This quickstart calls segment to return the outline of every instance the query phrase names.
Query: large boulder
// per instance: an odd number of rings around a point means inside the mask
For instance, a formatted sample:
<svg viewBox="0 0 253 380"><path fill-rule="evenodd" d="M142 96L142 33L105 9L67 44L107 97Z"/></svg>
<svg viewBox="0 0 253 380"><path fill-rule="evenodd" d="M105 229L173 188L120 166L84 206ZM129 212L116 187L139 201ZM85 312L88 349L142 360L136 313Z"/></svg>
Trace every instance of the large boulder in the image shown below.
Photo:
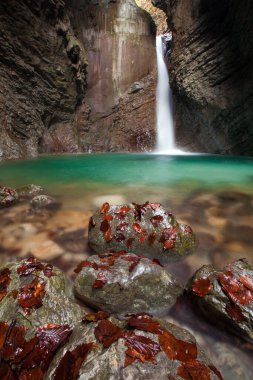
<svg viewBox="0 0 253 380"><path fill-rule="evenodd" d="M166 313L175 302L177 298L182 292L182 288L170 274L166 272L160 264L142 256L130 253L119 252L105 254L101 257L95 255L80 263L76 271L78 274L76 278L74 287L76 295L87 305L119 315L130 313L148 312L154 315L161 315Z"/></svg>
<svg viewBox="0 0 253 380"><path fill-rule="evenodd" d="M198 345L192 335L187 331L169 323L154 319L150 316L144 314L134 315L123 322L110 318L104 312L87 315L84 319L85 325L75 328L67 344L56 355L47 373L48 378L58 380L73 379L92 380L97 379L101 380L126 379L137 380L156 379L158 375L160 380L177 379L192 379L196 380L205 379L215 380L222 379L220 372L215 368Z"/></svg>
<svg viewBox="0 0 253 380"><path fill-rule="evenodd" d="M247 339L253 340L253 268L244 258L228 265L221 271L216 270L210 265L206 265L201 268L195 273L188 286L188 290L199 311L213 323L220 325L224 328L238 335Z"/></svg>
<svg viewBox="0 0 253 380"><path fill-rule="evenodd" d="M95 213L90 219L88 241L89 239L89 246L98 254L111 250L118 251L123 250L134 253L140 253L150 258L155 258L165 262L178 260L194 251L197 245L196 238L191 228L187 225L179 223L171 213L167 211L158 203L151 203L147 202L141 205L133 203L118 206L105 203Z"/></svg>
<svg viewBox="0 0 253 380"><path fill-rule="evenodd" d="M35 258L31 258L18 262L11 262L0 268L0 320L9 323L14 320L20 325L30 328L36 326L47 324L66 324L72 326L81 320L82 313L80 307L74 301L72 293L72 287L61 270L49 264L41 262Z"/></svg>

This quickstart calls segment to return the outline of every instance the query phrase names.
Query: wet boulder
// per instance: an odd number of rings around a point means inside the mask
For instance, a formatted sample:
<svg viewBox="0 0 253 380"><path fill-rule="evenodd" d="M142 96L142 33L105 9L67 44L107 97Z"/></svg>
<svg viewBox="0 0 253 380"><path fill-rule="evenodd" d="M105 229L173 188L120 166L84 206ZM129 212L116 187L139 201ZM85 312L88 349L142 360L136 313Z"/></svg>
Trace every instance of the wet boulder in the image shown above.
<svg viewBox="0 0 253 380"><path fill-rule="evenodd" d="M43 188L41 186L33 184L27 184L27 185L17 188L17 190L16 190L18 194L20 199L30 199L45 192Z"/></svg>
<svg viewBox="0 0 253 380"><path fill-rule="evenodd" d="M60 208L61 204L60 202L53 197L49 196L50 195L40 194L42 195L37 195L31 199L30 204L32 210L38 210L43 209L52 210L56 210Z"/></svg>
<svg viewBox="0 0 253 380"><path fill-rule="evenodd" d="M198 310L213 323L221 326L245 339L253 340L253 269L246 259L240 259L231 264L227 265L222 271L217 270L211 265L207 265L200 268L194 275L188 285L188 290Z"/></svg>
<svg viewBox="0 0 253 380"><path fill-rule="evenodd" d="M81 320L82 313L80 308L75 302L72 293L72 287L61 270L55 267L50 264L41 262L35 258L30 258L19 262L7 263L4 267L0 267L0 320L8 323L14 320L19 324L26 327L37 326L45 324L67 324L72 326Z"/></svg>
<svg viewBox="0 0 253 380"><path fill-rule="evenodd" d="M147 203L140 205L134 203L117 206L104 203L98 211L91 217L89 225L89 233L88 238L90 247L98 254L111 250L116 251L124 250L130 252L139 254L140 253L150 258L154 258L159 259L162 263L172 261L178 260L187 255L193 253L197 245L196 238L191 228L187 225L179 223L171 213L167 211L158 203Z"/></svg>
<svg viewBox="0 0 253 380"><path fill-rule="evenodd" d="M143 256L130 253L121 252L104 254L100 256L95 255L80 263L76 270L78 274L75 280L74 290L77 297L83 301L87 305L119 315L130 313L147 312L156 315L162 315L168 312L175 302L177 298L182 292L182 288L172 276L168 273L165 270L157 260L151 260Z"/></svg>
<svg viewBox="0 0 253 380"><path fill-rule="evenodd" d="M104 312L99 312L85 315L83 324L75 328L68 341L56 354L47 373L46 378L57 380L72 379L92 380L96 379L111 380L115 379L148 380L154 380L159 376L160 380L175 379L173 380L190 379L197 380L204 379L217 380L222 378L221 374L210 361L196 342L193 336L187 331L167 322L162 321L145 314L133 315L122 321L110 317Z"/></svg>
<svg viewBox="0 0 253 380"><path fill-rule="evenodd" d="M8 207L9 206L17 202L18 198L18 194L16 190L15 189L3 186L0 186L0 208Z"/></svg>

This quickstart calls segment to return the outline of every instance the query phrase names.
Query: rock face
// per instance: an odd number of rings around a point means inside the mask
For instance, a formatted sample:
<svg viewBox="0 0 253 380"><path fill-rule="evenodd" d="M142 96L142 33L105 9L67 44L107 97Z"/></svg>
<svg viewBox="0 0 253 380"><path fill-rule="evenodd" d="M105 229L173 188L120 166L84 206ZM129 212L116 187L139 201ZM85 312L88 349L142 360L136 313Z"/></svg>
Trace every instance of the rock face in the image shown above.
<svg viewBox="0 0 253 380"><path fill-rule="evenodd" d="M0 186L0 208L8 207L16 202L17 202L19 196L16 190L8 187Z"/></svg>
<svg viewBox="0 0 253 380"><path fill-rule="evenodd" d="M220 325L226 329L247 339L253 340L253 271L252 267L245 259L241 259L225 267L223 271L217 271L210 265L204 266L195 273L188 287L189 291L197 305L199 310L213 323Z"/></svg>
<svg viewBox="0 0 253 380"><path fill-rule="evenodd" d="M3 0L0 5L0 25L1 29L0 44L0 73L1 79L0 102L0 153L1 158L15 158L35 155L40 151L47 151L45 147L45 139L50 140L55 152L64 144L64 135L59 140L54 132L56 126L62 125L66 128L72 123L75 110L82 99L84 94L87 61L82 46L75 37L69 19L64 0L29 1ZM71 150L77 150L77 139L75 145Z"/></svg>
<svg viewBox="0 0 253 380"><path fill-rule="evenodd" d="M154 127L155 93L154 80L150 75L154 68L155 56L153 23L148 14L138 8L133 0L102 1L104 2L77 0L40 0L35 2L12 0L2 0L0 6L0 25L2 32L0 38L0 71L1 79L0 102L0 159L24 158L28 156L35 156L39 153L90 151L150 150L154 147L155 134ZM127 93L133 83L142 79L144 86L137 95Z"/></svg>
<svg viewBox="0 0 253 380"><path fill-rule="evenodd" d="M75 293L83 302L90 306L118 315L145 312L155 315L164 315L174 304L178 296L182 293L182 289L173 277L168 273L156 262L139 255L118 252L105 254L101 256L91 256L88 260L81 262L75 272L79 272L75 280Z"/></svg>
<svg viewBox="0 0 253 380"><path fill-rule="evenodd" d="M155 50L155 29L151 17L144 11L138 8L134 0L122 0L101 2L81 0L75 0L73 6L73 23L78 31L78 36L85 48L90 63L88 67L87 86L84 105L80 109L77 115L77 123L80 135L80 144L85 151L115 151L150 150L154 147L155 135L155 88L154 84ZM136 95L130 92L132 84L143 79L143 89Z"/></svg>
<svg viewBox="0 0 253 380"><path fill-rule="evenodd" d="M156 378L158 373L161 380L172 379L206 379L215 380L222 379L220 372L215 368L198 345L190 333L172 324L161 321L144 314L134 315L124 322L120 322L114 318L110 318L101 312L87 315L84 319L85 325L75 328L66 345L56 355L47 373L47 378L56 380L73 378L89 380L96 379L113 380L111 379L152 380ZM72 375L67 378L66 373ZM77 358L79 363L75 365Z"/></svg>
<svg viewBox="0 0 253 380"><path fill-rule="evenodd" d="M88 238L90 247L99 254L113 250L117 251L122 250L135 253L141 253L149 258L161 260L161 262L165 262L178 260L194 251L197 245L196 238L191 228L188 226L177 222L174 216L163 208L159 203L147 203L140 205L134 203L126 205L116 206L104 203L98 211L91 217L89 227L89 234Z"/></svg>
<svg viewBox="0 0 253 380"><path fill-rule="evenodd" d="M152 2L166 11L173 34L172 48L169 65L171 86L173 91L177 143L182 147L192 150L204 152L249 155L253 155L253 131L252 127L253 111L252 61L253 33L250 27L253 14L253 3L249 1L220 1L216 0L211 2L204 0L153 0Z"/></svg>

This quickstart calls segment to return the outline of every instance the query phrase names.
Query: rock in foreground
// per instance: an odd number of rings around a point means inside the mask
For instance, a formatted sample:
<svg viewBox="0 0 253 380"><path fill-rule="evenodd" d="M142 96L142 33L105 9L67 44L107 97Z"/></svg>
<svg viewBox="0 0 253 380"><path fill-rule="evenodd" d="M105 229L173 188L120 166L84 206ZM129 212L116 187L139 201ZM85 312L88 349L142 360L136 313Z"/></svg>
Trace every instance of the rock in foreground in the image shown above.
<svg viewBox="0 0 253 380"><path fill-rule="evenodd" d="M0 321L10 323L14 320L18 324L29 328L46 324L68 324L72 326L81 320L82 313L80 308L72 299L71 287L65 277L61 270L49 264L41 262L34 258L30 258L16 263L8 263L3 267L0 268Z"/></svg>
<svg viewBox="0 0 253 380"><path fill-rule="evenodd" d="M244 258L228 265L221 271L217 271L210 265L202 266L194 275L189 285L188 289L197 305L198 309L212 322L222 326L228 330L242 337L253 340L253 268Z"/></svg>
<svg viewBox="0 0 253 380"><path fill-rule="evenodd" d="M182 288L170 274L165 271L159 262L135 254L122 252L108 253L101 256L91 256L88 260L81 262L75 272L79 272L76 278L74 287L76 295L87 305L119 315L131 313L147 312L156 315L161 315L166 313L173 305L178 297L182 292Z"/></svg>
<svg viewBox="0 0 253 380"><path fill-rule="evenodd" d="M133 315L124 322L120 322L102 312L87 315L84 319L85 325L75 328L67 344L57 354L49 369L47 378L57 380L73 379L98 380L128 379L135 380L152 380L156 379L165 380L171 379L180 380L184 379L201 380L207 379L214 380L222 379L220 372L215 368L197 344L194 338L189 332L169 323L157 320L146 314Z"/></svg>
<svg viewBox="0 0 253 380"><path fill-rule="evenodd" d="M118 251L123 250L139 254L140 253L150 258L154 258L158 259L162 262L174 261L192 253L195 249L197 244L195 236L189 226L177 222L175 218L171 213L166 211L159 203L152 203L146 202L145 204L139 205L135 203L117 206L104 203L98 211L91 217L89 227L89 245L97 254L111 250Z"/></svg>

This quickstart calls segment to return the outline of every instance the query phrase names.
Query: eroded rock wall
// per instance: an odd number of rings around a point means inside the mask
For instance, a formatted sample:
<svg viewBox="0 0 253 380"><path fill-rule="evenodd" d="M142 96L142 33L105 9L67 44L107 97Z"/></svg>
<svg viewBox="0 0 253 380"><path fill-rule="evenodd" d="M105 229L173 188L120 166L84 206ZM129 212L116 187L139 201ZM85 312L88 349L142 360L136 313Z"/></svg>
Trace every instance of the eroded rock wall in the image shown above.
<svg viewBox="0 0 253 380"><path fill-rule="evenodd" d="M212 0L152 0L152 2L166 11L173 34L172 50L169 63L170 71L170 79L173 90L177 142L181 147L204 152L249 155L253 155L253 84L252 80L253 60L253 31L251 26L253 14L253 2L249 0Z"/></svg>
<svg viewBox="0 0 253 380"><path fill-rule="evenodd" d="M89 61L85 102L80 108L76 119L80 135L80 143L84 151L116 151L149 150L153 148L155 141L155 94L154 78L150 74L154 72L155 60L155 28L151 17L144 11L138 8L134 0L123 0L99 2L93 1L75 0L73 8L73 17L72 22L78 32L78 37L82 42L86 50ZM130 90L134 82L142 80L141 84L137 83L134 91Z"/></svg>
<svg viewBox="0 0 253 380"><path fill-rule="evenodd" d="M19 158L36 155L41 151L47 151L46 140L52 146L55 151L60 150L62 142L58 140L54 133L54 128L62 128L63 131L70 130L73 136L69 141L69 145L66 149L72 151L78 150L78 143L72 123L76 107L82 101L84 93L87 61L83 50L73 32L64 0L40 0L36 1L26 0L1 0L0 5L0 75L1 79L0 94L0 155L2 159Z"/></svg>

